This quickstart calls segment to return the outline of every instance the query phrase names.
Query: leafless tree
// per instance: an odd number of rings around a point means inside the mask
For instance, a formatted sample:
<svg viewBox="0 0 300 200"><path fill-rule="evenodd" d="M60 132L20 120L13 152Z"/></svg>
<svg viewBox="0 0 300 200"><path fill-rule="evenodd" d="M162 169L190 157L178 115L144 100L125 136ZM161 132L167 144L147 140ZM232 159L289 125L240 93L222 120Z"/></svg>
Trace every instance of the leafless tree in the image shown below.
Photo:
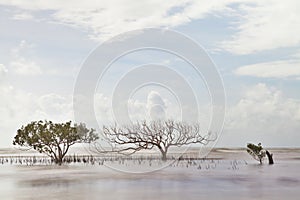
<svg viewBox="0 0 300 200"><path fill-rule="evenodd" d="M97 151L102 153L109 152L116 152L126 154L132 154L138 151L145 149L151 149L156 148L160 151L162 156L162 160L167 160L167 153L170 147L180 147L184 145L194 144L196 143L207 144L210 140L210 133L204 136L200 134L200 127L198 123L193 125L181 122L176 122L173 120L169 120L167 121L154 121L147 123L146 121L142 122L143 123L138 122L129 126L120 126L116 125L110 126L103 126L103 134L105 138L112 146L112 150L106 151L100 148L97 148Z"/></svg>

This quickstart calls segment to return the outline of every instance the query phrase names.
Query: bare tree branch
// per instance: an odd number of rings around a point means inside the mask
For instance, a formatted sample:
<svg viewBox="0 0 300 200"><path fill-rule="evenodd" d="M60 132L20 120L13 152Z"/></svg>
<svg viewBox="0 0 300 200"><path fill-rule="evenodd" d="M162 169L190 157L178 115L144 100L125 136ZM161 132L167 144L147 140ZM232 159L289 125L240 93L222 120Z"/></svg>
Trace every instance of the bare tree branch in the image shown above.
<svg viewBox="0 0 300 200"><path fill-rule="evenodd" d="M169 120L167 121L153 121L149 123L145 121L141 123L140 122L130 125L120 127L116 125L110 126L103 126L102 132L105 140L110 144L112 150L104 150L99 143L95 150L99 153L119 153L127 155L130 155L138 151L145 149L150 149L157 148L161 152L163 160L166 160L166 156L169 148L173 146L174 147L180 147L184 145L194 144L198 143L206 145L209 141L213 141L210 138L210 134L205 135L201 135L199 123L193 125L181 122L176 122L173 120Z"/></svg>

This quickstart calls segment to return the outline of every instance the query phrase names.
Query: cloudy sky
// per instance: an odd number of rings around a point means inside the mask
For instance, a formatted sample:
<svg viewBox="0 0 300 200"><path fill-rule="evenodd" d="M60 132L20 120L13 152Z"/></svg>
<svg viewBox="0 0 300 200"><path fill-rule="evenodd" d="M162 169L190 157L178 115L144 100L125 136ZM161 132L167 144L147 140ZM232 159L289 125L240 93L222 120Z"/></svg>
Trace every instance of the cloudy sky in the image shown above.
<svg viewBox="0 0 300 200"><path fill-rule="evenodd" d="M223 79L227 101L224 129L218 142L217 146L245 146L247 142L261 142L266 146L284 147L289 146L299 146L300 136L300 2L296 0L250 0L174 0L170 1L148 0L135 1L131 0L87 1L46 1L0 0L0 44L0 147L10 146L13 137L20 126L33 120L48 119L55 121L73 120L73 92L76 79L82 65L87 57L98 45L114 36L128 31L150 27L176 30L193 39L204 48L217 67ZM194 85L198 98L201 115L205 127L205 119L209 119L209 94L202 80L196 77L189 70L187 65L174 56L159 52L149 52L145 51L130 55L118 61L111 69L111 73L102 79L103 83L95 92L95 111L99 123L105 123L113 119L111 112L111 104L112 98L109 86L121 79L124 69L129 70L139 65L150 63L173 66L184 74ZM174 98L174 94L156 85L151 87L143 87L137 92L133 92L128 102L128 111L133 120L144 118L150 119L171 118L180 115L182 105Z"/></svg>

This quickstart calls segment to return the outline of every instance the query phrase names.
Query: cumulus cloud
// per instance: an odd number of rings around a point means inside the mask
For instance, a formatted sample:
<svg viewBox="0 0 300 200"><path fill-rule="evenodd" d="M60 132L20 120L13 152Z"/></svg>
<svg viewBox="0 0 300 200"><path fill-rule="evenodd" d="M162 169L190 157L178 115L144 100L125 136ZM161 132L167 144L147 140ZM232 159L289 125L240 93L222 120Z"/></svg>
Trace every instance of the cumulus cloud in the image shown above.
<svg viewBox="0 0 300 200"><path fill-rule="evenodd" d="M235 139L237 144L248 143L246 142L253 141L262 140L270 145L281 146L296 145L295 140L299 140L300 122L300 100L285 97L283 93L276 88L267 86L266 84L260 83L248 89L240 100L236 104L229 107L226 119L226 123L224 129L228 138L224 138L232 143Z"/></svg>
<svg viewBox="0 0 300 200"><path fill-rule="evenodd" d="M141 120L165 120L170 119L181 120L181 108L174 99L172 100L173 97L164 92L163 91L159 92L155 90L150 90L146 95L146 99L147 100L143 101L136 99L130 99L128 102L129 114L132 121Z"/></svg>
<svg viewBox="0 0 300 200"><path fill-rule="evenodd" d="M10 62L10 65L14 72L21 75L38 75L42 74L42 70L38 64L29 56L31 52L34 47L34 45L27 42L28 41L22 40L16 48L13 48L11 52L13 61Z"/></svg>
<svg viewBox="0 0 300 200"><path fill-rule="evenodd" d="M8 71L6 67L4 66L6 65L0 64L0 77L1 79L5 76Z"/></svg>
<svg viewBox="0 0 300 200"><path fill-rule="evenodd" d="M97 120L99 124L104 124L109 123L114 121L113 119L113 115L111 107L111 98L108 97L101 93L96 93L94 97L94 104L95 113ZM82 109L83 116L81 117L84 117L84 112L85 114L84 108L85 104L84 103L81 105L84 105ZM82 101L82 102L86 102L83 98Z"/></svg>
<svg viewBox="0 0 300 200"><path fill-rule="evenodd" d="M128 110L130 118L133 122L134 121L142 120L147 119L148 121L149 117L147 117L148 113L147 108L147 104L144 102L140 100L136 99L129 99L128 102Z"/></svg>
<svg viewBox="0 0 300 200"><path fill-rule="evenodd" d="M235 74L240 75L251 76L255 77L268 78L290 78L299 79L300 77L300 60L283 60L281 61L276 61L261 63L253 64L240 67L234 71Z"/></svg>
<svg viewBox="0 0 300 200"><path fill-rule="evenodd" d="M161 93L159 93L155 91L151 91L148 95L147 100L147 105L148 113L152 120L162 120L166 118L166 114L165 109L166 109L166 105L160 94Z"/></svg>
<svg viewBox="0 0 300 200"><path fill-rule="evenodd" d="M72 104L71 97L67 97L56 94L35 95L24 91L21 91L6 83L1 85L0 86L1 99L0 104L0 125L1 123L0 129L1 137L0 146L10 146L17 129L33 120L42 120L46 119L55 121L60 122L69 120L73 120Z"/></svg>
<svg viewBox="0 0 300 200"><path fill-rule="evenodd" d="M146 94L145 99L133 98L128 99L123 102L118 102L121 104L125 104L128 110L128 116L119 116L119 111L117 107L112 108L112 101L111 97L106 96L100 93L95 94L94 101L95 105L94 106L96 116L99 124L114 123L117 117L118 119L129 118L132 122L144 120L154 120L175 119L179 120L181 115L179 105L177 105L172 101L164 97L164 95L157 91L152 90ZM85 116L84 111L84 101L86 100L81 100L82 110L82 116ZM122 123L124 121L118 121L118 123ZM125 112L121 114L126 114Z"/></svg>
<svg viewBox="0 0 300 200"><path fill-rule="evenodd" d="M20 58L16 61L14 61L10 63L11 66L16 73L22 75L38 75L42 74L42 70L41 69L35 62L31 61L29 61L23 58Z"/></svg>
<svg viewBox="0 0 300 200"><path fill-rule="evenodd" d="M61 115L59 120L70 120L73 118L72 113L72 109L73 109L71 101L71 99L72 98L63 96L53 93L49 93L51 94L46 94L38 98L38 105L40 110L44 112L49 116L54 116Z"/></svg>

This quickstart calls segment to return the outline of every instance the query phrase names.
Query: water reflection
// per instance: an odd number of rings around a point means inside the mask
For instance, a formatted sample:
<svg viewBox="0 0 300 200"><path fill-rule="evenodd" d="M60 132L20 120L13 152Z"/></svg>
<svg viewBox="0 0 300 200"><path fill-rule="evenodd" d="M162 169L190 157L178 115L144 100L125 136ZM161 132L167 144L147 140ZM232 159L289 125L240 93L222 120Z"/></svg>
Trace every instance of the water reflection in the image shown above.
<svg viewBox="0 0 300 200"><path fill-rule="evenodd" d="M202 162L196 163L192 162L187 166L188 162L176 163L163 170L145 174L130 174L114 171L103 166L97 166L71 165L58 167L56 166L16 166L6 165L0 166L0 199L9 200L45 199L49 200L54 199L70 199L74 200L91 199L141 199L145 200L150 199L198 199L285 199L297 199L300 194L299 188L300 180L299 170L300 166L299 160L293 159L291 155L286 155L292 159L277 159L276 164L272 166L266 165L260 165L242 160L234 160L226 159L215 162L209 161L208 163ZM214 167L206 167L207 163Z"/></svg>

